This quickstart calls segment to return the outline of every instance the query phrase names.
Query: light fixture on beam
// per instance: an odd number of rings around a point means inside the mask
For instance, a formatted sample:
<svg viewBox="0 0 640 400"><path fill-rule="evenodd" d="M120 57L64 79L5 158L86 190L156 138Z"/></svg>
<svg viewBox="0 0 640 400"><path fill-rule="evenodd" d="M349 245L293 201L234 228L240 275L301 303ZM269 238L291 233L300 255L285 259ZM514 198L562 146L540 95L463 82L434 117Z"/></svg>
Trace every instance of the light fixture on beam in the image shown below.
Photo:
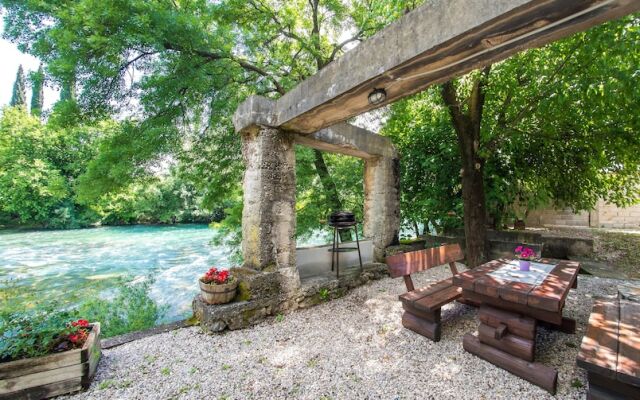
<svg viewBox="0 0 640 400"><path fill-rule="evenodd" d="M387 94L385 89L381 88L374 88L372 92L368 95L368 102L372 105L377 105L381 104L386 100Z"/></svg>

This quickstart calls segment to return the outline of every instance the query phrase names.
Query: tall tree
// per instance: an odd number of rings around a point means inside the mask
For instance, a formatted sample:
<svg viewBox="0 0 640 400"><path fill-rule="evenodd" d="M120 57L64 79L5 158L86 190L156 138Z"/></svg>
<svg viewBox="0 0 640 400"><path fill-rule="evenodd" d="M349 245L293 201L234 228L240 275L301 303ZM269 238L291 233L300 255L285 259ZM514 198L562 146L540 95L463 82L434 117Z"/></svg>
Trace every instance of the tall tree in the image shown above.
<svg viewBox="0 0 640 400"><path fill-rule="evenodd" d="M77 94L76 81L75 76L71 76L64 80L62 84L60 95L60 101L77 101Z"/></svg>
<svg viewBox="0 0 640 400"><path fill-rule="evenodd" d="M481 125L485 101L485 89L490 71L490 67L486 67L480 73L476 73L472 78L471 88L467 100L463 101L458 97L454 81L445 82L442 86L442 96L451 116L451 121L458 138L458 145L462 163L461 172L464 218L464 226L466 246L466 258L469 266L476 266L482 263L486 258L486 212L483 170L484 160L479 154Z"/></svg>
<svg viewBox="0 0 640 400"><path fill-rule="evenodd" d="M32 72L30 75L31 84L32 88L31 109L31 114L35 116L40 117L41 116L44 104L44 83L45 77L42 62L38 68L37 72Z"/></svg>
<svg viewBox="0 0 640 400"><path fill-rule="evenodd" d="M640 19L637 14L618 21L613 21L539 49L529 50L481 71L476 71L392 106L389 121L383 130L399 144L401 153L413 155L402 159L403 217L409 220L428 221L437 224L456 222L451 215L464 208L465 234L473 247L469 252L477 264L483 247L485 225L490 221L499 229L509 219L522 218L527 209L552 205L571 207L574 211L589 210L602 198L621 207L640 202L640 85L637 77L640 60ZM414 149L413 138L433 148ZM457 170L463 173L454 180ZM445 190L435 185L448 185ZM433 194L443 190L443 195Z"/></svg>
<svg viewBox="0 0 640 400"><path fill-rule="evenodd" d="M194 171L204 172L198 182L207 195L207 203L220 202L237 188L240 173L239 138L232 130L231 117L237 104L252 93L277 98L300 82L339 57L345 50L374 33L415 5L416 1L393 0L351 1L313 0L278 1L274 0L173 1L151 2L140 0L127 0L116 2L98 2L91 0L36 1L0 0L5 9L5 35L28 51L46 61L48 71L62 83L74 76L81 77L78 103L90 116L107 112L140 116L137 131L126 131L146 150L132 158L104 157L129 166L129 174L123 173L119 180L124 186L149 163L171 152L193 164ZM326 199L326 210L342 208L342 199L323 153L316 153L306 160L316 172L318 197ZM210 157L197 157L182 150L196 146L203 152L206 144ZM95 174L91 180L94 188L99 188L105 175ZM114 147L129 140L114 140ZM104 186L115 189L111 182Z"/></svg>
<svg viewBox="0 0 640 400"><path fill-rule="evenodd" d="M13 88L13 92L10 104L12 106L21 106L26 107L27 102L26 85L24 71L22 65L20 65L17 72L16 77Z"/></svg>

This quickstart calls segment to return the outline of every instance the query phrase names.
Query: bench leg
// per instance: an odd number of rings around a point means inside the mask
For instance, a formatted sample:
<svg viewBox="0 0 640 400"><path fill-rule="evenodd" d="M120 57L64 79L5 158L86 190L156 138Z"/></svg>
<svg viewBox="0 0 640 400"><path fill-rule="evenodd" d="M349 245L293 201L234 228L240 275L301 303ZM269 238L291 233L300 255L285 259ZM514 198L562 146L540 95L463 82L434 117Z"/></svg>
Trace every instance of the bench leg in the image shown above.
<svg viewBox="0 0 640 400"><path fill-rule="evenodd" d="M440 308L437 312L433 312L432 320L427 320L408 311L404 311L402 318L402 324L405 328L409 329L430 339L437 343L441 338Z"/></svg>
<svg viewBox="0 0 640 400"><path fill-rule="evenodd" d="M606 377L589 371L588 374L589 390L587 395L587 399L596 400L612 400L635 399L640 399L640 388L615 380Z"/></svg>

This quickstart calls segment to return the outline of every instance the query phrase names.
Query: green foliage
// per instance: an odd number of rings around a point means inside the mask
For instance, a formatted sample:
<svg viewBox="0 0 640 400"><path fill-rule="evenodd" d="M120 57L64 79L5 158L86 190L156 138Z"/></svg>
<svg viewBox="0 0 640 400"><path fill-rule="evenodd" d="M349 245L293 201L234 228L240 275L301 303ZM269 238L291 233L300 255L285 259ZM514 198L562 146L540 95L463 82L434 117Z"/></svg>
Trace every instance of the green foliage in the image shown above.
<svg viewBox="0 0 640 400"><path fill-rule="evenodd" d="M322 301L326 301L329 300L330 294L329 290L326 288L324 288L319 291L319 296Z"/></svg>
<svg viewBox="0 0 640 400"><path fill-rule="evenodd" d="M75 319L73 312L54 310L52 307L34 312L20 312L4 314L0 320L0 361L7 361L25 358L37 357L51 353L58 342L61 335L71 333L68 324Z"/></svg>
<svg viewBox="0 0 640 400"><path fill-rule="evenodd" d="M572 208L576 211L591 209L600 198L621 206L640 202L640 136L636 135L640 127L640 87L637 78L640 53L634 50L640 45L640 20L637 15L608 23L539 49L529 50L492 66L487 84L478 153L482 159L487 208L497 228L513 218L523 218L529 210L551 204ZM459 224L461 215L460 154L455 134L438 87L392 105L390 117L382 133L391 137L403 156L401 166L402 207L403 219L409 223L426 221L443 226ZM468 99L477 71L456 80L458 98ZM462 107L470 107L467 101Z"/></svg>
<svg viewBox="0 0 640 400"><path fill-rule="evenodd" d="M166 311L164 307L159 307L149 295L151 286L153 283L153 279L147 279L141 282L129 283L122 281L113 297L107 299L96 297L79 305L77 313L90 321L101 321L101 330L103 337L109 337L153 327Z"/></svg>
<svg viewBox="0 0 640 400"><path fill-rule="evenodd" d="M31 107L31 114L37 117L40 117L42 113L44 105L44 85L45 77L43 69L42 62L37 71L30 74L30 78L32 90Z"/></svg>
<svg viewBox="0 0 640 400"><path fill-rule="evenodd" d="M40 298L36 293L25 293L23 288L17 287L14 282L5 283L0 288L0 361L45 355L52 352L60 335L68 331L67 326L69 322L80 318L101 323L101 334L104 338L131 332L152 328L165 314L167 308L158 306L150 296L150 290L154 280L148 279L138 282L131 282L121 279L117 288L110 292L101 294L99 288L81 293L70 293L56 300Z"/></svg>
<svg viewBox="0 0 640 400"><path fill-rule="evenodd" d="M0 0L5 12L5 35L23 50L46 61L48 76L63 87L65 100L78 79L78 102L64 101L57 108L77 106L76 114L98 119L106 115L136 115L140 120L124 122L120 131L103 140L85 175L78 178L78 199L82 205L97 204L105 194L111 198L130 192L143 176L153 175L153 164L169 158L177 161L183 175L201 196L203 207L211 211L223 207L229 211L223 240L238 242L241 204L238 200L242 173L240 138L233 130L231 117L237 105L249 95L256 94L276 98L341 55L346 50L399 17L421 2L399 0L290 2L245 0L158 2L128 0L113 2L90 0L56 2L49 0ZM338 205L361 213L361 176L350 169L346 162L326 161L334 177L326 180L327 185L310 177L300 181L301 215L298 232L302 236L320 225L328 210ZM319 174L308 154L297 163L310 174ZM347 191L333 191L334 183Z"/></svg>
<svg viewBox="0 0 640 400"><path fill-rule="evenodd" d="M392 105L390 116L381 133L390 137L402 155L400 166L401 182L401 218L406 228L418 232L420 224L425 229L430 223L433 227L443 230L460 227L462 223L462 207L460 175L461 164L457 146L457 139L449 120L445 107L440 99L437 88L432 88L410 99L400 101Z"/></svg>
<svg viewBox="0 0 640 400"><path fill-rule="evenodd" d="M112 224L193 222L210 222L211 213L201 209L202 197L197 191L195 185L185 178L189 176L179 167L170 168L168 174L160 173L150 176L146 171L156 165L144 161L144 152L131 144L130 137L141 132L136 125L107 120L78 125L77 109L71 100L57 105L46 124L42 124L36 116L31 116L22 107L6 107L0 117L0 219L7 223L49 228L70 228L86 226L93 223ZM139 160L134 163L118 164L117 160L123 158ZM131 172L128 168L137 164L137 172Z"/></svg>
<svg viewBox="0 0 640 400"><path fill-rule="evenodd" d="M296 151L296 213L297 217L296 224L297 238L302 241L320 229L326 227L327 216L333 211L332 201L327 197L331 194L324 190L323 184L318 176L313 160L315 156L314 150L308 148L298 147ZM324 159L337 191L339 199L343 209L354 211L357 221L362 221L364 197L363 188L363 181L364 165L362 160L356 158L334 154L325 154Z"/></svg>
<svg viewBox="0 0 640 400"><path fill-rule="evenodd" d="M10 105L16 107L22 107L26 108L27 101L26 86L24 71L22 65L20 65L16 75L16 79L14 83L12 96L11 98Z"/></svg>
<svg viewBox="0 0 640 400"><path fill-rule="evenodd" d="M4 108L0 120L0 212L18 220L23 223L48 224L48 219L68 196L69 188L61 170L55 165L54 158L51 150L56 147L57 138L51 135L41 125L37 118L30 116L23 107Z"/></svg>

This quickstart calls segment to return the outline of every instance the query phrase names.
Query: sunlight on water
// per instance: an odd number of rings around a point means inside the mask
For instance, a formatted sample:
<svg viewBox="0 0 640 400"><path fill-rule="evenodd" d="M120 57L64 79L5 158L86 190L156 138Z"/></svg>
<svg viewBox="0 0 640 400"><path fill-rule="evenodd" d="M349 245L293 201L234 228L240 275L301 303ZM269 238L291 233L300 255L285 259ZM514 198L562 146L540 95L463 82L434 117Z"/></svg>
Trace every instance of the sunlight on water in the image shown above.
<svg viewBox="0 0 640 400"><path fill-rule="evenodd" d="M161 305L168 305L169 309L165 320L175 320L190 316L192 298L198 293L197 278L211 265L230 267L226 249L212 246L210 242L214 232L205 225L180 225L176 226L147 226L113 227L61 231L5 232L0 233L0 281L12 280L23 290L38 291L38 297L52 300L69 292L94 288L100 283L102 291L108 291L111 285L115 285L119 277L126 276L133 279L142 279L151 273L156 278L151 295Z"/></svg>

